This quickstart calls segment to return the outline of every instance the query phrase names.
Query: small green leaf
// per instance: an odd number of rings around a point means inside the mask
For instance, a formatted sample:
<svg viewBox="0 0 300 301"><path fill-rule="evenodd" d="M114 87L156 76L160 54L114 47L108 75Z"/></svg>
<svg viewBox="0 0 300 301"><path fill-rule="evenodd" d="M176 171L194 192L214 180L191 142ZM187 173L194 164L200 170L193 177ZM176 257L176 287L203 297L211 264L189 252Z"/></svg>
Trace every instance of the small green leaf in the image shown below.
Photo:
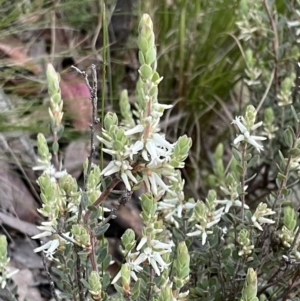
<svg viewBox="0 0 300 301"><path fill-rule="evenodd" d="M83 285L86 289L90 289L90 286L88 282L83 278L80 279L80 280Z"/></svg>
<svg viewBox="0 0 300 301"><path fill-rule="evenodd" d="M297 124L299 121L299 120L296 112L293 106L291 104L291 108L293 116Z"/></svg>
<svg viewBox="0 0 300 301"><path fill-rule="evenodd" d="M52 149L54 153L57 153L59 149L59 145L57 141L55 141L54 143L53 141Z"/></svg>
<svg viewBox="0 0 300 301"><path fill-rule="evenodd" d="M102 285L105 289L110 283L110 277L108 273L106 273L103 275L102 281Z"/></svg>
<svg viewBox="0 0 300 301"><path fill-rule="evenodd" d="M85 191L83 191L81 197L81 205L83 209L84 209L88 206L89 202L87 194Z"/></svg>
<svg viewBox="0 0 300 301"><path fill-rule="evenodd" d="M106 258L108 254L107 248L106 246L104 247L100 250L100 254L98 256L97 261L98 263L102 263Z"/></svg>
<svg viewBox="0 0 300 301"><path fill-rule="evenodd" d="M232 150L234 158L239 162L241 161L241 154L237 149L233 148Z"/></svg>
<svg viewBox="0 0 300 301"><path fill-rule="evenodd" d="M223 250L221 254L221 256L223 260L227 259L231 254L231 249L229 248L227 248Z"/></svg>
<svg viewBox="0 0 300 301"><path fill-rule="evenodd" d="M111 224L107 223L99 227L95 230L95 236L98 237L102 235L106 232L110 225Z"/></svg>
<svg viewBox="0 0 300 301"><path fill-rule="evenodd" d="M293 144L293 140L295 139L295 134L292 128L290 126L285 130L284 135L284 140L287 145L287 146L291 148Z"/></svg>
<svg viewBox="0 0 300 301"><path fill-rule="evenodd" d="M148 65L144 64L139 68L139 72L142 77L146 80L150 80L152 78L153 72L152 68Z"/></svg>
<svg viewBox="0 0 300 301"><path fill-rule="evenodd" d="M298 148L292 148L289 150L289 154L294 157L296 157L300 155L300 149Z"/></svg>
<svg viewBox="0 0 300 301"><path fill-rule="evenodd" d="M131 291L132 293L132 300L135 300L139 297L141 288L141 282L139 278L134 285Z"/></svg>
<svg viewBox="0 0 300 301"><path fill-rule="evenodd" d="M97 211L97 207L96 207L92 205L91 205L87 207L87 209L94 212L95 211Z"/></svg>
<svg viewBox="0 0 300 301"><path fill-rule="evenodd" d="M282 190L282 195L285 196L290 195L288 194L292 191L289 189L284 187Z"/></svg>
<svg viewBox="0 0 300 301"><path fill-rule="evenodd" d="M286 178L286 176L284 174L280 173L278 173L277 178L280 180L285 180Z"/></svg>
<svg viewBox="0 0 300 301"><path fill-rule="evenodd" d="M124 291L122 287L117 284L114 284L114 286L118 293L122 295L124 294Z"/></svg>
<svg viewBox="0 0 300 301"><path fill-rule="evenodd" d="M247 165L249 167L255 167L256 166L258 161L260 157L259 155L255 155L249 162Z"/></svg>
<svg viewBox="0 0 300 301"><path fill-rule="evenodd" d="M243 173L244 175L244 169L241 164L237 164L236 167L237 172L242 175Z"/></svg>

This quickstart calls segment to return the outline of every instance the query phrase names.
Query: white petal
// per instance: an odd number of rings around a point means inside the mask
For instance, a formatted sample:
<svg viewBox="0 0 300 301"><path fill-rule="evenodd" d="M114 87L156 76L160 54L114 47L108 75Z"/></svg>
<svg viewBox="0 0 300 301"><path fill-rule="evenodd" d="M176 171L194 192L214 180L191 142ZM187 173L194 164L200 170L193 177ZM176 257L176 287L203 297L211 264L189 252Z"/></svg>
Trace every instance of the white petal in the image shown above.
<svg viewBox="0 0 300 301"><path fill-rule="evenodd" d="M140 124L138 125L137 125L133 128L126 131L125 130L125 135L127 136L142 132L143 132L144 128L144 126Z"/></svg>
<svg viewBox="0 0 300 301"><path fill-rule="evenodd" d="M147 241L147 237L143 236L145 237L142 237L136 249L138 251L144 246Z"/></svg>
<svg viewBox="0 0 300 301"><path fill-rule="evenodd" d="M206 227L207 229L210 228L216 224L220 221L220 219L216 219L216 220L210 222L206 224Z"/></svg>
<svg viewBox="0 0 300 301"><path fill-rule="evenodd" d="M257 136L251 135L252 138L256 140L262 141L267 139L267 137L259 136Z"/></svg>
<svg viewBox="0 0 300 301"><path fill-rule="evenodd" d="M260 223L264 223L273 224L276 222L272 220L267 218L261 217L259 217L258 220Z"/></svg>
<svg viewBox="0 0 300 301"><path fill-rule="evenodd" d="M160 276L160 270L158 268L156 261L152 258L150 258L150 263L158 276Z"/></svg>
<svg viewBox="0 0 300 301"><path fill-rule="evenodd" d="M263 151L263 146L258 143L254 140L252 136L251 135L248 139L248 142L254 146L257 150L259 153L262 149Z"/></svg>
<svg viewBox="0 0 300 301"><path fill-rule="evenodd" d="M157 184L154 177L154 173L152 171L152 175L148 176L149 182L150 180L151 188L152 193L153 191L154 196L157 196L158 192L157 194Z"/></svg>
<svg viewBox="0 0 300 301"><path fill-rule="evenodd" d="M149 140L146 144L146 148L151 157L151 161L152 160L158 157L157 150L156 152L156 147L152 140Z"/></svg>
<svg viewBox="0 0 300 301"><path fill-rule="evenodd" d="M135 178L130 170L128 170L125 172L130 179L136 184L138 183L137 179Z"/></svg>
<svg viewBox="0 0 300 301"><path fill-rule="evenodd" d="M167 191L169 188L163 181L159 175L157 173L153 172L152 174L156 182L159 186L163 188L164 191Z"/></svg>
<svg viewBox="0 0 300 301"><path fill-rule="evenodd" d="M127 190L130 191L131 191L131 188L130 183L129 183L127 174L124 172L122 174L121 172L121 177L125 185Z"/></svg>
<svg viewBox="0 0 300 301"><path fill-rule="evenodd" d="M143 253L141 253L134 262L135 265L139 265L147 259L147 256Z"/></svg>
<svg viewBox="0 0 300 301"><path fill-rule="evenodd" d="M39 238L53 235L53 233L49 231L45 231L43 232L31 237L33 239L38 239Z"/></svg>
<svg viewBox="0 0 300 301"><path fill-rule="evenodd" d="M236 200L233 202L235 206L240 207L242 207L242 202L240 200ZM246 204L244 204L244 208L247 209L249 209L249 206Z"/></svg>
<svg viewBox="0 0 300 301"><path fill-rule="evenodd" d="M251 129L253 131L262 125L264 123L261 121L257 123L252 126Z"/></svg>
<svg viewBox="0 0 300 301"><path fill-rule="evenodd" d="M116 162L114 161L112 161L102 170L101 175L103 175L108 176L119 171L120 171L120 167L115 164Z"/></svg>
<svg viewBox="0 0 300 301"><path fill-rule="evenodd" d="M153 136L153 139L156 145L160 145L158 146L164 147L168 149L173 149L174 147L174 145L170 144L166 139L159 134L155 133Z"/></svg>
<svg viewBox="0 0 300 301"><path fill-rule="evenodd" d="M235 145L239 143L244 140L245 140L245 139L244 135L239 135L235 140L234 138L233 144L235 144Z"/></svg>
<svg viewBox="0 0 300 301"><path fill-rule="evenodd" d="M112 142L110 142L99 136L96 136L98 140L106 146L106 147L111 148L112 146Z"/></svg>
<svg viewBox="0 0 300 301"><path fill-rule="evenodd" d="M205 245L207 238L207 234L208 233L204 232L202 234L202 245Z"/></svg>
<svg viewBox="0 0 300 301"><path fill-rule="evenodd" d="M115 284L121 277L121 270L120 270L115 277L111 283L111 284Z"/></svg>
<svg viewBox="0 0 300 301"><path fill-rule="evenodd" d="M233 120L232 124L236 124L242 134L243 133L248 129L241 123L240 119L242 118L239 116L240 117L235 117L235 120Z"/></svg>
<svg viewBox="0 0 300 301"><path fill-rule="evenodd" d="M187 236L190 237L195 236L199 236L202 232L203 231L197 230L196 231L188 233Z"/></svg>

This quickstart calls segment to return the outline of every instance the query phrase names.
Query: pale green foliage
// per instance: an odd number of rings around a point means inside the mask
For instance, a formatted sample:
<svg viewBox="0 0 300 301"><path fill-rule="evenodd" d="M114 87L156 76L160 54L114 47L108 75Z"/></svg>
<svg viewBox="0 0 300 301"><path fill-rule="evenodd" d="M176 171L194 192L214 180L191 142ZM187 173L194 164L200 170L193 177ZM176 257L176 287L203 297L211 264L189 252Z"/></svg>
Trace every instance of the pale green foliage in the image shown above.
<svg viewBox="0 0 300 301"><path fill-rule="evenodd" d="M140 67L136 91L137 103L132 111L127 90L122 92L120 98L120 116L113 112L107 112L103 121L103 128L98 138L103 145L103 151L111 156L111 162L102 170L88 160L84 163L85 187L81 188L62 166L58 153L58 140L62 133L63 102L59 87L59 76L50 64L46 70L50 97L49 110L51 134L53 138L52 152L49 151L46 139L42 134L38 134L38 148L40 163L35 169L44 170L38 181L41 190L42 208L38 211L48 220L39 227L43 232L35 237L51 236L51 240L35 250L44 252L56 264L55 272L64 280L57 284L69 299L89 293L89 297L95 300L141 300L160 301L191 300L216 301L227 300L256 301L268 298L272 301L293 294L298 275L293 266L300 257L300 249L297 188L300 170L300 112L298 96L293 91L298 73L295 60L300 54L293 46L298 41L294 34L289 40L283 17L274 2L241 0L239 4L237 28L241 31L235 39L239 44L245 64L243 81L250 93L249 100L242 100L243 109L233 119L237 135L231 140L232 148L226 148L226 144L218 144L211 158L212 162L211 174L206 174L206 191L203 199L186 198L184 191L185 182L179 169L184 168L189 151L192 147L192 140L184 135L170 143L159 127L160 119L171 106L159 103L158 92L163 79L158 72L159 68L153 24L149 15L143 15L140 22L138 42ZM108 220L115 217L114 212L100 205L119 182L123 182L126 188L123 198L131 199L132 191L144 184L148 193L140 195L141 215L144 226L141 237L137 238L133 230L129 229L121 236L123 261L118 272L112 277L107 271L112 259L108 252L108 243L102 236L109 227ZM114 285L118 296L109 298L105 292L110 283ZM271 179L273 186L266 187L256 184ZM289 17L294 19L297 12L289 12ZM271 50L265 45L273 45ZM5 250L2 255L5 262Z"/></svg>

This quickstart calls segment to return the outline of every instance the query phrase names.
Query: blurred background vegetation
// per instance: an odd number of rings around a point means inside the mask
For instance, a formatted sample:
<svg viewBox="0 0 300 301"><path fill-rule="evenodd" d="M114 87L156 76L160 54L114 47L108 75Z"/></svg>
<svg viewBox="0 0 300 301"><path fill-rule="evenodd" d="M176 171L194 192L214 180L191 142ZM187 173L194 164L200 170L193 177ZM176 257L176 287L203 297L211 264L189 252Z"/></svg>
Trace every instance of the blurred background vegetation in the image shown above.
<svg viewBox="0 0 300 301"><path fill-rule="evenodd" d="M241 26L237 22L253 18L250 11L243 16L243 11L249 10L244 0L147 0L88 0L84 1L64 0L40 0L8 1L2 0L0 4L1 19L0 24L0 96L0 129L8 145L1 156L13 165L29 167L19 174L35 187L35 179L28 174L35 163L20 156L23 151L10 146L9 140L17 135L25 135L28 139L27 147L34 154L36 132L48 132L47 104L48 100L45 78L45 67L50 61L61 75L62 96L65 102L65 131L63 141L64 148L74 141L88 141L89 119L89 93L81 76L71 69L71 64L88 71L92 62L99 69L99 100L104 94L105 108L118 112L118 99L122 89L128 89L131 103L135 102L134 90L138 75L138 65L136 41L139 17L145 12L151 15L154 22L159 59L158 71L164 78L159 87L160 102L174 105L167 113L161 126L170 140L184 134L193 138L193 146L184 173L187 195L199 199L207 194L208 189L215 188L209 175L214 171L216 157L214 153L219 143L224 143L226 148L235 135L230 124L236 115L240 115L245 105L249 103L258 106L262 98L266 108L274 103L282 78L295 70L299 51L286 41L289 37L295 42L295 32L287 28L286 22L294 17L297 1L254 1L252 6L261 10L261 29L258 25L253 32L253 40L240 39ZM253 49L254 65L262 69L262 84L260 89L250 90L245 83L245 68L250 66L245 53L248 48ZM272 42L275 33L268 18L268 12L262 3L267 3L278 19L278 47L275 51L280 57L274 61ZM101 6L105 2L108 27L103 29L107 36L105 43L107 55L103 61L103 30ZM66 168L73 168L76 176L80 176L81 161L74 167L71 162ZM273 67L277 71L275 81L269 81ZM226 163L227 157L226 152L221 156ZM107 71L102 80L103 68ZM260 170L266 167L267 163L260 166ZM262 97L265 91L269 92L266 97ZM263 185L268 185L269 177ZM274 89L268 87L268 81ZM282 114L281 108L276 114ZM87 154L82 152L82 159Z"/></svg>
<svg viewBox="0 0 300 301"><path fill-rule="evenodd" d="M65 131L60 143L64 151L60 155L67 170L79 180L82 175L82 164L88 155L90 110L89 92L82 77L71 68L72 64L90 74L90 64L96 64L98 71L98 90L99 104L104 101L106 110L119 111L118 104L120 93L123 89L128 89L131 105L135 103L135 87L138 77L137 38L139 19L143 13L149 13L154 23L159 61L157 70L164 79L159 86L160 103L173 104L173 108L167 111L161 126L170 141L185 133L193 139L193 145L183 175L186 181L186 198L204 199L209 189L215 188L219 197L225 196L220 189L224 182L232 149L230 144L236 136L231 121L241 115L246 105L251 104L258 109L258 120L264 120L265 126L263 135L269 138L265 144L264 157L256 160L255 169L249 168L249 175L255 175L248 182L247 201L252 209L276 189L277 166L273 163L280 150L283 154L287 148L283 140L284 132L288 125L293 126L293 112L287 105L292 103L298 113L300 109L298 93L300 69L296 67L300 57L298 40L300 7L300 1L269 0L88 0L0 0L0 196L0 219L3 220L2 212L9 212L23 220L35 224L37 217L36 209L39 205L39 189L36 184L37 174L32 171L37 162L35 138L38 132L49 133L48 104L49 100L45 72L47 63L52 63L61 76L61 89L64 102L64 117ZM127 227L133 228L137 235L141 232L142 224L136 225L140 215L137 209L120 215L116 220L121 222L123 227L111 227L107 233L119 238ZM102 23L103 3L106 7L107 26ZM207 295L205 300L213 300L213 294L207 293L205 284L202 289ZM292 188L298 180L298 175L290 178ZM299 199L299 189L294 189L295 199ZM193 292L196 301L203 295ZM209 260L206 251L203 254L203 260Z"/></svg>
<svg viewBox="0 0 300 301"><path fill-rule="evenodd" d="M160 101L175 105L168 113L162 126L170 140L185 133L193 138L194 146L185 174L187 180L189 193L196 198L205 193L202 183L207 169L211 169L211 152L219 142L228 138L231 113L239 108L239 100L235 95L235 85L241 77L244 63L237 41L236 12L240 1L226 0L207 1L199 0L194 1L172 0L155 1L123 0L115 1L105 1L107 10L108 34L108 55L106 60L105 98L106 108L113 106L117 112L119 95L122 89L128 89L133 104L138 65L136 41L138 20L143 12L149 13L154 21L159 58L158 71L164 78L160 86ZM0 62L1 92L6 98L7 106L1 114L0 129L3 133L21 131L33 139L38 131L47 132L47 94L45 80L45 67L48 62L52 62L62 76L63 85L62 89L66 104L66 131L66 144L75 139L82 139L88 129L84 115L88 94L75 84L82 80L69 67L73 64L83 70L88 70L92 62L99 68L99 97L101 93L101 87L103 31L101 20L101 0L75 1L64 0L60 1L35 0L31 1L1 1L0 10L2 15L0 37Z"/></svg>

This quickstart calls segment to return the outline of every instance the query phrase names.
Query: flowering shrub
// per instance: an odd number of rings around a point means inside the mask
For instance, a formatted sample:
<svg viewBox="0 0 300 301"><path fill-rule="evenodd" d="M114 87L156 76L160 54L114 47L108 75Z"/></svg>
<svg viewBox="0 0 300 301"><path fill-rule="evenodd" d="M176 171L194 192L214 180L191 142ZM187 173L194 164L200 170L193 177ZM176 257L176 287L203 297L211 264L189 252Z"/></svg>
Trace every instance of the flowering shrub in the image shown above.
<svg viewBox="0 0 300 301"><path fill-rule="evenodd" d="M300 300L297 288L300 276L297 266L300 259L297 189L299 175L300 139L300 117L297 96L292 89L299 76L287 70L295 70L295 62L288 63L287 57L299 57L298 50L294 48L282 50L285 46L280 44L279 33L298 25L297 21L286 21L286 26L280 27L274 12L276 8L267 1L240 1L239 39L240 47L244 47L245 72L243 81L251 95L251 104L246 104L242 114L237 114L230 125L237 131L231 150L225 155L223 143L218 145L213 156L213 173L207 177L208 191L205 201L184 197L184 182L180 172L192 146L191 138L183 136L171 143L160 130L159 123L164 111L172 107L158 103L158 87L162 79L157 71L157 56L152 21L146 13L140 21L138 43L140 65L135 108L131 108L126 90L122 92L120 99L120 116L110 111L105 115L101 132L97 138L103 147L102 151L111 156L111 161L102 169L92 162L94 151L94 125L100 121L94 113L91 134L91 154L84 164L84 186L80 188L77 182L61 165L59 155L59 139L63 132L63 101L60 94L59 77L52 66L48 64L47 75L50 99L50 126L53 142L51 154L45 136L38 134L39 165L33 168L44 171L38 180L43 206L39 211L46 219L39 228L42 232L32 238L50 237L47 242L36 248L34 252L43 252L55 265L54 271L62 280L58 285L64 297L70 300L150 300L154 301L177 300L238 300L242 301L269 300ZM108 251L108 243L103 237L117 208L111 209L105 208L103 202L120 181L126 187L119 201L119 207L129 202L133 191L143 184L147 191L140 198L144 226L141 237L137 237L131 228L121 236L123 261L118 272L111 276L106 269L112 264L112 258ZM274 185L265 192L259 185L254 199L249 196L254 180L263 181L263 169L267 170L266 177L273 178ZM97 100L94 89L87 80L95 113ZM109 296L106 291L111 284L115 287L116 295ZM272 54L268 49L262 50L266 39L272 44ZM2 254L2 266L6 264L5 250ZM296 10L294 18L300 14ZM298 33L296 29L295 44Z"/></svg>

